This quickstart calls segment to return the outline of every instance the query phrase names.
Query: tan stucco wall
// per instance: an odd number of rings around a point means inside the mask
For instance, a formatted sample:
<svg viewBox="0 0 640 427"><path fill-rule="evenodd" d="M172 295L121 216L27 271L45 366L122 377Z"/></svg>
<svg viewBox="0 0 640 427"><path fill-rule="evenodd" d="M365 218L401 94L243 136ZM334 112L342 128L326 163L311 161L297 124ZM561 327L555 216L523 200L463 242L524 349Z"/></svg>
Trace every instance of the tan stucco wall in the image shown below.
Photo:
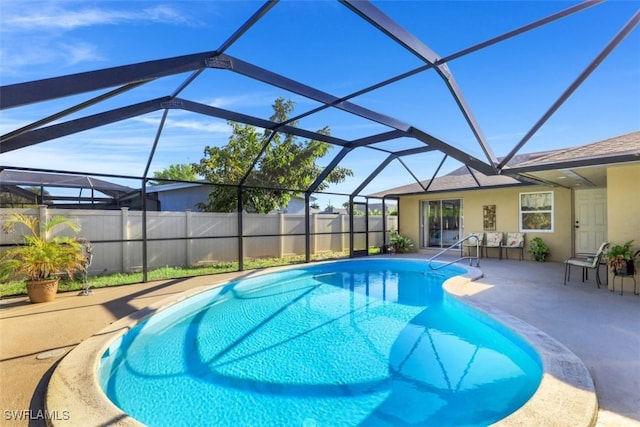
<svg viewBox="0 0 640 427"><path fill-rule="evenodd" d="M635 249L640 249L640 165L619 166L607 168L607 184L608 190L607 194L608 218L608 238L611 242L618 243L623 243L629 240L635 240L634 245Z"/></svg>
<svg viewBox="0 0 640 427"><path fill-rule="evenodd" d="M614 244L622 244L630 240L634 240L633 252L640 248L640 164L610 167L607 171L607 192L608 240ZM632 290L633 286L632 280L625 280L625 291ZM619 278L615 288L619 290L621 280ZM636 271L636 280L640 280L640 274ZM612 277L609 276L609 286L612 286Z"/></svg>
<svg viewBox="0 0 640 427"><path fill-rule="evenodd" d="M401 197L399 202L400 216L399 231L413 241L418 249L420 245L420 210L422 201L446 199L463 199L464 229L464 236L474 231L482 231L482 206L496 204L496 231L508 232L519 230L519 196L520 192L545 191L554 191L554 232L526 232L525 242L536 236L541 237L550 248L550 255L548 259L554 261L563 261L571 256L573 243L572 230L572 193L569 189L534 186L525 187L498 189L485 189L469 191L408 196Z"/></svg>

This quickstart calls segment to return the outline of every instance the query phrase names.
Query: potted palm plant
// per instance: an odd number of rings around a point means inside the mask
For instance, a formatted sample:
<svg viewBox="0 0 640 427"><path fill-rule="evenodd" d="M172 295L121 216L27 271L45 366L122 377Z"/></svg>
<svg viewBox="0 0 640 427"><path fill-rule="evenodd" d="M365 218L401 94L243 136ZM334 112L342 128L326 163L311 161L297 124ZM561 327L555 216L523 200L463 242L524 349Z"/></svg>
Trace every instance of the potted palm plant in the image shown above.
<svg viewBox="0 0 640 427"><path fill-rule="evenodd" d="M631 248L634 240L630 240L621 245L617 244L611 245L605 255L609 267L612 272L617 275L634 275L634 255Z"/></svg>
<svg viewBox="0 0 640 427"><path fill-rule="evenodd" d="M49 238L49 234L54 228L67 227L74 232L79 231L79 226L64 216L54 216L42 223L38 216L31 216L20 213L12 213L3 225L3 231L8 232L14 230L16 225L21 225L25 227L27 232L24 236L24 244L9 249L3 252L0 258L0 279L26 279L27 293L32 303L47 302L55 299L60 278L59 274L67 274L71 279L75 273L84 269L85 261L81 244L74 237L60 236Z"/></svg>

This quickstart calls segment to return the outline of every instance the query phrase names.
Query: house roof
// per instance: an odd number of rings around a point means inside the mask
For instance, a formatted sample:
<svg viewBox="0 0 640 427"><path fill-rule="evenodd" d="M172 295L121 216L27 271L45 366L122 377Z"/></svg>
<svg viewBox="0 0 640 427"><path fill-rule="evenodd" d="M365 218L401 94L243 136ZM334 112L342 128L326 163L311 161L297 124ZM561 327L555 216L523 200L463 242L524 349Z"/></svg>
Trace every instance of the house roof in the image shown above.
<svg viewBox="0 0 640 427"><path fill-rule="evenodd" d="M119 197L135 190L129 187L83 175L78 175L55 173L34 172L28 171L2 170L0 173L0 181L3 187L29 186L46 187L75 188L84 188L96 190L112 197Z"/></svg>
<svg viewBox="0 0 640 427"><path fill-rule="evenodd" d="M508 176L502 175L488 175L472 170L473 176L466 167L461 167L447 175L430 180L426 180L393 188L368 195L371 197L382 197L386 195L392 195L421 193L430 192L451 191L467 189L476 189L480 187L490 187L521 184L521 182Z"/></svg>
<svg viewBox="0 0 640 427"><path fill-rule="evenodd" d="M640 161L640 130L631 133L584 145L549 151L521 154L513 157L505 168L503 175L486 175L465 166L459 168L443 176L393 188L372 194L371 197L382 197L386 195L415 194L430 192L456 191L492 187L527 185L534 183L563 186L600 186L606 179L606 170L605 166L618 163Z"/></svg>
<svg viewBox="0 0 640 427"><path fill-rule="evenodd" d="M147 186L145 191L149 194L150 193L165 193L171 191L175 191L198 187L205 185L212 185L206 182L197 183L181 182L175 182L164 184ZM294 198L303 199L304 197L299 194L297 194L292 197ZM314 202L318 198L314 196L310 196L310 200Z"/></svg>
<svg viewBox="0 0 640 427"><path fill-rule="evenodd" d="M619 162L617 157L627 155L634 156L640 161L640 131L636 131L631 133L584 145L555 150L548 152L543 155L518 164L518 168L525 168L533 166L550 165L566 162L574 162L584 160L588 160L601 159L603 163L610 164Z"/></svg>
<svg viewBox="0 0 640 427"><path fill-rule="evenodd" d="M178 190L186 189L188 188L199 187L203 185L207 185L206 182L199 183L177 182L163 184L157 185L153 185L147 186L145 191L148 193L159 193Z"/></svg>

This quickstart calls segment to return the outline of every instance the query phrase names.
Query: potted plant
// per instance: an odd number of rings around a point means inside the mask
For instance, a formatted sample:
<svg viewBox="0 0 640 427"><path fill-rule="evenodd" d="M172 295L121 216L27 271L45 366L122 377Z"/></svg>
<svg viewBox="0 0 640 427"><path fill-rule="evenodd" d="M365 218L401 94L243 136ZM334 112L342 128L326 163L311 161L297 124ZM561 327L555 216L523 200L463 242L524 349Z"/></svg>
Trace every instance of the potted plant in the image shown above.
<svg viewBox="0 0 640 427"><path fill-rule="evenodd" d="M20 213L12 213L2 226L4 232L11 232L19 223L27 229L24 239L24 244L4 251L0 257L0 279L10 279L25 278L28 295L32 303L52 301L55 297L60 279L59 274L66 274L73 279L73 273L84 270L85 262L82 246L74 237L60 236L49 238L49 234L54 228L66 226L75 232L79 231L79 226L64 216L54 216L42 224L38 216L31 216Z"/></svg>
<svg viewBox="0 0 640 427"><path fill-rule="evenodd" d="M534 237L536 238L531 239L528 252L530 255L530 259L540 262L544 262L550 251L549 247L545 243L542 238L538 237Z"/></svg>
<svg viewBox="0 0 640 427"><path fill-rule="evenodd" d="M634 240L630 240L621 245L619 244L611 245L605 255L609 267L612 272L617 275L634 275L634 255L631 248Z"/></svg>
<svg viewBox="0 0 640 427"><path fill-rule="evenodd" d="M414 246L410 239L406 237L401 235L397 231L393 230L390 233L390 248L393 252L398 253L404 253L412 251Z"/></svg>

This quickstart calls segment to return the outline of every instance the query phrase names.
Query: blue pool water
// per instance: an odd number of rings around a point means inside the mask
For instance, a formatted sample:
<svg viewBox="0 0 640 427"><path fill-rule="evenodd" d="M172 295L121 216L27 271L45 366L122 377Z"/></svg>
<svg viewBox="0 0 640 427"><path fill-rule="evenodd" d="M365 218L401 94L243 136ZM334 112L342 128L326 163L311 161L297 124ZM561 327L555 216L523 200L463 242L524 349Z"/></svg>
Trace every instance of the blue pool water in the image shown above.
<svg viewBox="0 0 640 427"><path fill-rule="evenodd" d="M443 294L442 283L446 278L466 272L461 268L451 266L432 272L425 261L391 259L348 261L302 267L234 282L227 286L192 297L148 319L115 342L103 356L99 373L104 391L117 406L141 422L150 426L199 425L234 426L337 426L376 425L483 426L503 418L524 404L538 388L542 373L539 358L529 346L495 322Z"/></svg>

